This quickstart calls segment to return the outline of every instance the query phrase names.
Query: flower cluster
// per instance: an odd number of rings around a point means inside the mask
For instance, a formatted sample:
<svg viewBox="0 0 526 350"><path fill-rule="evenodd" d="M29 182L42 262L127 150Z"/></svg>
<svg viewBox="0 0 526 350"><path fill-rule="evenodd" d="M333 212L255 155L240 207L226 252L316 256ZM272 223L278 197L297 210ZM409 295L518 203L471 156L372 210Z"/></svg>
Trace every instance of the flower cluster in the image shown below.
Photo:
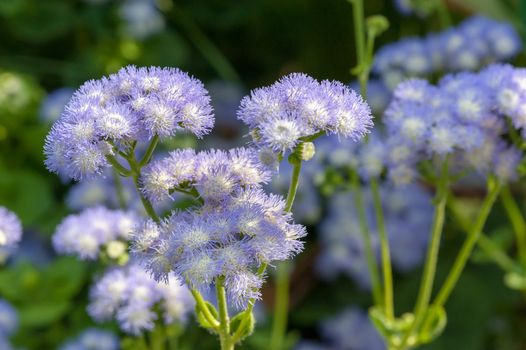
<svg viewBox="0 0 526 350"><path fill-rule="evenodd" d="M0 299L0 349L11 350L12 348L9 341L9 337L13 335L17 331L19 323L19 319L18 314L14 307L10 303L3 299Z"/></svg>
<svg viewBox="0 0 526 350"><path fill-rule="evenodd" d="M416 165L423 160L431 160L435 155L440 156L451 154L458 163L457 170L466 170L466 166L474 167L483 175L490 173L505 181L514 179L517 174L517 167L522 155L517 147L508 143L503 136L507 131L505 116L510 115L516 127L521 127L520 114L513 114L520 107L517 102L510 102L509 96L520 94L516 87L505 88L521 80L522 70L503 65L492 65L478 73L463 73L445 76L436 87L423 80L409 80L399 85L395 91L393 99L385 113L384 120L387 130L386 146L387 150L386 162L390 178L396 183L408 183L414 180L417 173ZM517 108L512 108L515 103Z"/></svg>
<svg viewBox="0 0 526 350"><path fill-rule="evenodd" d="M155 311L161 312L162 321L167 325L175 323L184 323L189 313L193 310L194 302L188 289L171 273L167 278L167 282L156 282L139 264L130 264L130 265L109 270L93 285L90 294L90 303L88 307L88 313L97 321L116 319L123 331L130 334L139 335L143 332L154 329L155 321L159 321L159 316Z"/></svg>
<svg viewBox="0 0 526 350"><path fill-rule="evenodd" d="M65 254L76 254L80 259L89 260L94 260L98 258L102 251L111 259L117 259L126 253L127 246L126 241L129 237L133 229L137 225L139 218L132 212L127 212L119 210L110 210L103 207L93 207L85 210L79 214L75 214L68 216L59 224L52 238L53 246L57 252Z"/></svg>
<svg viewBox="0 0 526 350"><path fill-rule="evenodd" d="M151 163L143 179L145 194L154 199L162 194L167 195L170 188L178 188L194 194L203 205L186 211L176 211L168 218L158 225L151 221L146 222L141 229L136 230L132 249L157 279L164 279L171 270L194 288L205 291L220 277L224 277L224 284L230 298L238 305L244 305L249 299L259 297L259 290L263 281L261 275L256 273L259 266L278 260L284 260L301 250L302 244L298 239L305 235L304 227L292 223L292 214L285 212L285 204L280 196L266 194L259 186L268 180L269 175L257 160L256 150L250 149L234 149L227 152L213 150L197 153L192 150L181 150L173 152L166 158Z"/></svg>
<svg viewBox="0 0 526 350"><path fill-rule="evenodd" d="M237 187L259 187L270 180L271 174L260 162L256 150L251 148L237 148L226 151L218 150L201 151L197 153L192 149L181 149L170 152L168 156L151 162L143 171L141 179L143 193L153 202L158 202L170 197L175 190L181 190L195 186L199 191L200 196L205 200L216 201L229 196Z"/></svg>
<svg viewBox="0 0 526 350"><path fill-rule="evenodd" d="M128 66L117 73L101 79L86 82L76 91L59 120L54 125L47 137L44 150L46 155L46 166L52 171L77 180L95 174L100 174L109 164L106 156L116 155L116 151L126 151L136 142L144 142L155 137L165 138L185 130L201 137L209 132L214 122L208 93L200 81L177 69L152 67L148 68L139 68Z"/></svg>
<svg viewBox="0 0 526 350"><path fill-rule="evenodd" d="M519 35L510 24L496 21L477 15L466 20L458 26L439 33L430 34L424 38L411 37L383 47L378 50L373 65L373 73L379 75L384 82L389 88L393 89L406 77L425 77L438 73L466 70L475 70L491 63L509 60L521 50L522 45Z"/></svg>
<svg viewBox="0 0 526 350"><path fill-rule="evenodd" d="M0 248L5 248L9 249L15 247L21 239L22 235L22 226L17 216L12 212L3 207L0 206Z"/></svg>
<svg viewBox="0 0 526 350"><path fill-rule="evenodd" d="M67 341L67 342L60 346L59 350L119 350L119 340L117 336L111 332L94 328L88 328L76 337L73 339Z"/></svg>
<svg viewBox="0 0 526 350"><path fill-rule="evenodd" d="M415 185L399 188L383 185L381 189L385 222L388 232L388 236L392 259L394 267L401 271L407 271L419 265L424 257L428 239L428 234L432 219L432 209L431 196L421 188ZM329 213L321 223L320 230L321 251L317 265L318 273L327 278L333 278L340 272L344 272L356 281L361 287L369 287L370 282L367 266L363 236L357 224L358 220L358 213L354 204L352 192L334 195L329 202ZM371 239L374 251L378 253L380 248L378 238L374 207L370 191L363 191L368 226L371 230Z"/></svg>
<svg viewBox="0 0 526 350"><path fill-rule="evenodd" d="M255 145L261 148L268 148L279 154L292 149L304 138L323 132L336 134L356 140L364 136L372 125L372 117L369 107L358 94L346 86L336 81L326 81L319 82L304 74L294 73L282 78L271 86L256 89L242 100L238 112L238 117L250 127Z"/></svg>

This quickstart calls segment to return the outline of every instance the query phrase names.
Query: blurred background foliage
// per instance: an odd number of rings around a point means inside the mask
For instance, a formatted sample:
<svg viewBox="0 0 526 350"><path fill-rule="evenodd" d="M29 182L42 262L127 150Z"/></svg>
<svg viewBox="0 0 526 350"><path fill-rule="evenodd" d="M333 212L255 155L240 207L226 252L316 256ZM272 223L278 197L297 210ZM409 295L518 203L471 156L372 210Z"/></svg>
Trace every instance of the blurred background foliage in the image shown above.
<svg viewBox="0 0 526 350"><path fill-rule="evenodd" d="M0 204L16 212L24 224L25 236L21 251L9 265L0 270L0 295L14 304L20 313L21 327L14 340L15 344L28 349L51 349L75 333L92 324L85 311L88 287L97 268L69 258L55 257L50 249L49 238L56 225L67 212L63 199L69 185L44 169L42 147L51 123L42 118L41 103L51 91L65 87L77 88L83 82L113 72L128 64L178 67L208 83L228 81L241 92L272 82L282 75L292 71L302 71L320 79L330 78L348 82L352 80L349 70L355 63L351 6L344 0L159 0L148 9L130 8L136 1L92 0L0 0ZM502 272L486 261L480 251L476 260L481 264L470 264L448 306L449 323L444 335L425 349L526 349L526 306L520 294L509 289L502 282ZM316 280L310 268L316 249L315 237L311 234L307 251L299 257L292 293L292 304L290 345L301 337L316 338L318 323L350 304L369 305L369 295L357 289L351 280L343 277L330 284ZM390 20L390 29L378 39L378 47L408 35L420 35L441 29L437 18L402 17L390 0L366 0L366 14L382 14ZM519 0L449 0L448 5L455 21L477 12L512 23L524 34ZM397 309L408 310L413 304L421 270L417 270L396 278ZM458 227L449 221L443 260L451 263L463 237ZM511 240L505 214L496 210L487 232L498 232L504 245ZM242 347L265 349L269 326L262 320L258 332ZM199 339L199 349L213 348L215 340L192 328L187 335L189 341ZM227 138L231 137L227 122L218 122L218 134ZM235 105L222 108L231 115L220 118L234 119ZM272 284L264 298L267 305L272 304ZM447 266L440 266L439 278L443 277ZM216 93L221 94L227 88L219 86ZM522 54L518 62L525 62Z"/></svg>

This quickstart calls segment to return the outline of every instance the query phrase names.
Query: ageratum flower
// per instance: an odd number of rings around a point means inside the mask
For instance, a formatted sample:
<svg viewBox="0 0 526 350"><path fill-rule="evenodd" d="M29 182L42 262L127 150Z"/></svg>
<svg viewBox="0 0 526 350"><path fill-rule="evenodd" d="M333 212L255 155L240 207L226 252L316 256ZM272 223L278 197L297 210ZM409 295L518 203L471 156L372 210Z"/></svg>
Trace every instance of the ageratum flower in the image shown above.
<svg viewBox="0 0 526 350"><path fill-rule="evenodd" d="M88 81L76 91L59 120L54 125L47 137L44 149L46 156L46 164L49 170L77 180L101 173L109 164L105 156L113 155L118 151L126 151L135 142L144 143L156 136L163 138L169 137L179 132L188 131L200 138L212 129L214 121L208 93L200 81L177 69L152 67L148 68L139 68L129 66L122 69L117 73L101 79Z"/></svg>
<svg viewBox="0 0 526 350"><path fill-rule="evenodd" d="M464 21L458 26L439 33L430 33L426 38L409 37L380 48L375 56L372 72L379 76L386 85L392 90L407 77L428 77L433 74L447 72L453 72L467 70L476 70L490 63L508 61L520 52L522 45L520 38L517 32L510 24L493 20L480 16L474 16Z"/></svg>
<svg viewBox="0 0 526 350"><path fill-rule="evenodd" d="M22 226L19 219L15 214L4 207L0 207L0 248L11 248L17 245L20 240L22 236Z"/></svg>
<svg viewBox="0 0 526 350"><path fill-rule="evenodd" d="M132 212L127 212L120 210L110 210L103 207L94 207L85 210L79 214L68 215L58 226L52 238L52 242L56 251L63 254L73 254L84 260L94 260L98 258L103 248L108 257L113 259L117 259L126 252L127 246L125 243L138 221L137 215Z"/></svg>
<svg viewBox="0 0 526 350"><path fill-rule="evenodd" d="M134 335L139 335L154 328L156 322L160 321L167 325L175 323L184 323L193 309L194 301L189 291L172 273L167 278L167 283L163 282L159 283L152 279L146 271L137 264L133 263L125 267L116 268L109 270L95 283L90 292L90 303L88 307L88 313L96 320L100 322L112 319L116 319L124 332Z"/></svg>
<svg viewBox="0 0 526 350"><path fill-rule="evenodd" d="M104 330L93 328L88 328L76 337L68 341L59 347L59 350L119 350L119 340L117 336L111 332Z"/></svg>
<svg viewBox="0 0 526 350"><path fill-rule="evenodd" d="M265 194L260 185L269 180L269 174L259 162L254 149L234 149L227 152L213 150L196 154L190 150L182 150L171 153L168 157L151 163L143 178L144 192L154 199L161 195L168 195L171 188L179 188L194 193L203 205L186 211L176 211L160 224L148 221L134 233L132 250L157 280L163 280L172 272L193 287L205 292L219 277L224 277L226 289L230 299L238 305L244 305L250 298L258 298L263 278L255 272L261 265L288 258L301 250L303 244L298 240L305 235L304 227L293 223L290 213L285 212L285 203L281 196Z"/></svg>
<svg viewBox="0 0 526 350"><path fill-rule="evenodd" d="M383 197L383 208L386 226L389 231L389 242L393 264L396 269L403 272L418 266L424 258L428 240L428 234L432 220L432 206L430 194L418 186L414 185L397 189L387 185L382 185L381 190ZM320 225L321 252L316 266L320 275L331 280L341 272L352 278L363 288L369 288L370 283L362 233L356 224L359 220L352 193L335 194L329 202L328 214ZM371 237L373 249L379 257L379 242L372 195L369 190L363 190L368 226L371 230Z"/></svg>
<svg viewBox="0 0 526 350"><path fill-rule="evenodd" d="M322 132L333 134L357 140L364 136L372 125L372 118L370 108L357 93L339 82L327 80L320 82L307 75L299 73L294 73L282 78L271 86L256 89L242 100L238 112L238 118L247 124L251 128L254 144L260 148L268 148L277 153L282 153L292 150L304 138Z"/></svg>
<svg viewBox="0 0 526 350"><path fill-rule="evenodd" d="M189 188L193 186L197 187L201 196L209 200L219 200L230 195L237 187L259 187L270 180L271 174L259 161L257 151L251 148L236 148L228 151L216 150L204 151L197 153L192 149L181 149L170 152L168 156L152 162L144 168L141 176L142 190L147 197L154 202L158 202L170 197L175 188Z"/></svg>
<svg viewBox="0 0 526 350"><path fill-rule="evenodd" d="M513 180L517 175L517 166L523 155L515 145L510 144L507 137L506 119L508 115L517 129L524 130L519 110L521 105L521 90L515 83L521 79L522 70L515 70L509 66L492 66L478 73L463 73L445 76L436 87L423 80L413 79L400 84L394 92L393 99L385 112L384 121L387 131L386 147L387 146L386 164L389 176L395 183L403 184L413 181L417 175L416 166L423 161L431 161L451 154L456 172L475 169L485 176L489 174L495 175L503 181Z"/></svg>

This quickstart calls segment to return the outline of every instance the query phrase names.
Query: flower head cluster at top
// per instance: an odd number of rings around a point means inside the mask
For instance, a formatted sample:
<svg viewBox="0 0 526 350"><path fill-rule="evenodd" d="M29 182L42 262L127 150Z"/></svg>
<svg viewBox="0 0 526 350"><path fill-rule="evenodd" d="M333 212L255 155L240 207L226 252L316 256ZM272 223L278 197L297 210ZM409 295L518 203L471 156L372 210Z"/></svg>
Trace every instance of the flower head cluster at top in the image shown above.
<svg viewBox="0 0 526 350"><path fill-rule="evenodd" d="M287 258L301 250L302 244L298 239L306 234L303 226L293 224L291 214L285 211L285 204L280 196L266 194L259 186L269 178L268 174L257 160L257 152L252 149L235 149L228 152L212 150L196 153L192 150L180 150L170 153L168 157L152 162L145 171L142 181L146 195L153 199L168 195L171 189L178 189L193 193L202 202L201 206L185 211L176 211L158 225L148 220L141 229L136 230L132 249L158 280L165 278L171 271L197 289L206 290L214 283L216 278L224 278L224 284L229 297L238 305L245 304L249 299L259 297L259 289L262 283L262 276L256 273L260 265Z"/></svg>
<svg viewBox="0 0 526 350"><path fill-rule="evenodd" d="M12 212L3 207L0 206L0 248L5 248L9 249L15 247L21 239L22 235L22 226L20 221L16 215Z"/></svg>
<svg viewBox="0 0 526 350"><path fill-rule="evenodd" d="M77 90L47 137L45 146L46 164L49 169L64 176L78 180L94 174L100 174L109 164L106 157L127 149L136 142L145 142L155 137L166 138L182 131L188 131L200 137L208 133L213 126L214 121L208 93L200 81L177 69L167 68L138 68L129 66L106 78L88 81Z"/></svg>
<svg viewBox="0 0 526 350"><path fill-rule="evenodd" d="M139 221L139 217L132 212L127 212L120 210L110 210L103 207L93 207L85 210L79 214L73 214L66 217L58 226L52 238L53 245L56 251L60 253L77 255L80 259L91 260L97 259L103 250L110 259L117 259L121 256L126 253L127 247L126 241Z"/></svg>
<svg viewBox="0 0 526 350"><path fill-rule="evenodd" d="M242 100L237 116L251 128L254 144L260 148L270 149L277 153L285 152L293 149L301 140L322 132L333 134L357 140L366 134L372 125L372 118L370 108L357 93L341 83L327 80L320 82L304 74L294 73L282 78L271 86L256 89Z"/></svg>
<svg viewBox="0 0 526 350"><path fill-rule="evenodd" d="M69 340L60 346L59 350L119 350L119 341L118 337L111 332L94 328L88 328L80 334L73 339Z"/></svg>
<svg viewBox="0 0 526 350"><path fill-rule="evenodd" d="M168 277L168 283L163 282L159 283L152 279L148 273L140 266L132 263L130 265L109 270L92 286L90 293L90 303L88 307L88 312L96 321L104 321L116 318L122 330L130 334L138 335L145 331L152 330L159 317L155 310L160 310L163 323L167 325L179 322L185 322L189 314L193 309L194 302L188 289L172 274Z"/></svg>
<svg viewBox="0 0 526 350"><path fill-rule="evenodd" d="M443 156L451 153L458 164L457 169L475 168L483 175L492 174L504 181L513 180L517 175L517 167L522 157L520 150L503 137L507 132L514 133L518 128L523 129L526 124L520 101L526 90L526 70L504 65L492 65L478 73L461 73L444 77L436 87L423 80L409 80L399 85L395 91L393 99L385 113L384 120L387 130L386 149L387 147L386 162L390 177L394 182L403 184L413 181L417 173L416 166L421 160L432 160L434 155ZM506 117L510 117L515 128L507 128Z"/></svg>
<svg viewBox="0 0 526 350"><path fill-rule="evenodd" d="M416 267L423 261L428 241L428 234L432 221L432 209L431 195L415 184L399 188L382 184L381 190L386 227L389 228L389 243L393 264L396 269L403 272ZM329 203L328 214L322 222L319 230L321 247L319 258L316 265L318 273L323 277L330 279L336 277L340 272L352 277L361 288L368 288L370 283L365 252L365 244L360 227L355 223L359 221L358 213L352 193L334 194ZM367 223L371 230L372 250L378 253L380 249L372 195L370 191L364 191L364 201Z"/></svg>
<svg viewBox="0 0 526 350"><path fill-rule="evenodd" d="M405 77L428 77L432 74L465 70L476 70L490 63L506 61L518 54L522 46L519 35L509 23L495 21L481 16L476 16L466 20L458 26L440 33L430 34L424 38L411 37L385 46L378 50L373 65L373 74L380 76L386 85L393 90Z"/></svg>

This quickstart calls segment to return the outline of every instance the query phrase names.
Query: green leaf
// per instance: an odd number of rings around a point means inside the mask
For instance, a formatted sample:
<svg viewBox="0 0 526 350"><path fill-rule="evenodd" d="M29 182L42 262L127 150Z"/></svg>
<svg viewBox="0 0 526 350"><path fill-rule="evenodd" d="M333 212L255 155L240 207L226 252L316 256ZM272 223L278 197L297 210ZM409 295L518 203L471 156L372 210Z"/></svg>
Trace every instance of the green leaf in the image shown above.
<svg viewBox="0 0 526 350"><path fill-rule="evenodd" d="M55 322L64 316L69 310L71 305L69 301L66 300L62 301L44 301L36 303L26 303L18 307L21 327L40 327L49 325Z"/></svg>

